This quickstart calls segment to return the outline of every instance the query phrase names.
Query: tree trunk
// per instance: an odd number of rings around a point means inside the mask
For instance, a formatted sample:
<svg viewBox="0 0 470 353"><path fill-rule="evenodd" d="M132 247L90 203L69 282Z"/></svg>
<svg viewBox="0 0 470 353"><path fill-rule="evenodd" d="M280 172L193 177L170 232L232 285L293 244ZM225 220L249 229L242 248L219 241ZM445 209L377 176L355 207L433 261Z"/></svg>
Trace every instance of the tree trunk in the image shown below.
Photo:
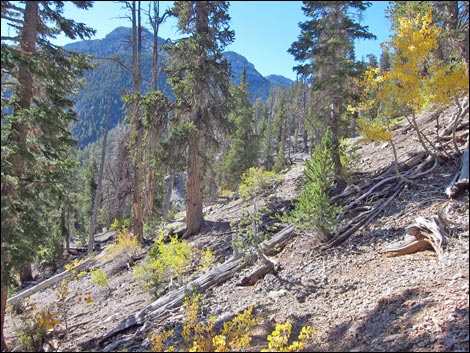
<svg viewBox="0 0 470 353"><path fill-rule="evenodd" d="M196 83L196 99L192 108L191 115L191 120L195 126L195 130L189 140L188 147L188 172L187 189L186 212L186 219L187 229L183 235L183 239L195 234L199 233L204 224L203 205L203 159L205 150L204 121L207 121L207 101L210 88L210 83L206 80L202 80ZM196 35L209 35L209 15L208 2L201 1L195 3L196 9ZM202 60L207 57L206 49L201 48L198 59Z"/></svg>
<svg viewBox="0 0 470 353"><path fill-rule="evenodd" d="M2 352L7 351L8 347L7 347L3 329L6 310L8 292L9 280L9 271L7 271L8 265L11 259L9 255L6 253L7 249L7 244L2 242L1 247L1 348Z"/></svg>
<svg viewBox="0 0 470 353"><path fill-rule="evenodd" d="M6 309L7 298L8 292L8 281L4 281L2 277L1 292L1 329L2 327L1 334L1 351L4 352L8 350L8 347L7 347L3 329ZM3 264L3 260L2 258L2 262Z"/></svg>
<svg viewBox="0 0 470 353"><path fill-rule="evenodd" d="M21 34L22 36L20 44L21 52L25 55L31 55L35 53L38 28L38 22L39 2L32 1L25 3L24 16L24 22ZM25 150L27 130L27 126L20 121L13 121L11 128L11 132L8 138L14 145L18 146L17 152L13 154L10 161L12 165L13 175L17 177L21 181L24 177L24 161L21 152ZM33 77L28 68L28 63L23 64L20 60L18 71L18 87L16 93L18 97L18 104L15 110L30 109L33 96ZM0 329L1 333L1 348L4 352L7 348L3 330L6 307L9 279L11 268L6 264L12 259L4 254L6 245L2 242L1 261L1 325ZM9 188L10 192L10 196L13 200L18 197L15 188ZM32 279L32 270L22 276L22 280ZM31 270L31 263L25 266Z"/></svg>
<svg viewBox="0 0 470 353"><path fill-rule="evenodd" d="M66 214L65 207L62 207L61 214L61 230L63 237L64 235L65 246L65 250L66 254L69 254L70 246L70 234L69 230L67 226L66 218Z"/></svg>
<svg viewBox="0 0 470 353"><path fill-rule="evenodd" d="M457 36L454 34L457 29L458 31L459 13L459 6L458 1L445 1L444 5L446 12L447 18L444 24L445 28L450 34L449 38L452 49L459 54L465 66L467 75L468 75L469 71L469 64L468 60L469 56L469 41L468 28L465 32L465 38L462 40L457 39Z"/></svg>
<svg viewBox="0 0 470 353"><path fill-rule="evenodd" d="M32 55L36 50L36 40L38 28L38 2L27 2L25 7L24 22L24 26L22 31L21 50L24 55ZM24 161L20 151L26 150L26 138L28 131L28 127L22 122L14 121L12 125L11 133L9 137L18 147L19 153L14 153L11 159L13 172L21 181L24 177ZM20 63L18 74L18 87L17 91L18 101L18 110L30 109L33 96L33 77L26 64ZM24 266L20 273L20 278L22 282L32 280L32 276L31 263Z"/></svg>
<svg viewBox="0 0 470 353"><path fill-rule="evenodd" d="M167 193L166 191L164 202L162 208L162 216L164 220L168 220L168 214L170 206L171 200L172 191L174 187L175 176L175 172L173 171L172 171L169 178L168 186Z"/></svg>
<svg viewBox="0 0 470 353"><path fill-rule="evenodd" d="M30 261L21 268L20 275L20 280L22 284L29 281L33 281L34 279L32 273L32 263Z"/></svg>
<svg viewBox="0 0 470 353"><path fill-rule="evenodd" d="M187 229L183 236L184 239L199 232L204 224L203 207L203 162L202 158L204 151L205 141L203 133L204 132L197 128L190 140L188 148L188 172L187 189L186 212L186 219Z"/></svg>
<svg viewBox="0 0 470 353"><path fill-rule="evenodd" d="M159 133L155 127L151 126L148 132L148 139L146 143L147 147L146 168L146 179L144 196L145 202L143 221L148 222L152 216L154 196L153 192L155 176L154 166L152 164L153 159L151 156L155 153ZM153 18L150 14L150 7L149 10L149 17L150 23L153 29L153 41L152 62L151 75L152 73L151 88L152 90L156 91L158 87L158 52L159 48L158 43L158 38L159 26L162 21L159 14L159 1L153 1Z"/></svg>
<svg viewBox="0 0 470 353"><path fill-rule="evenodd" d="M142 168L140 159L136 161L134 193L134 201L133 205L134 209L134 235L142 244L143 240L143 218L142 195Z"/></svg>
<svg viewBox="0 0 470 353"><path fill-rule="evenodd" d="M133 226L134 232L134 236L142 243L144 239L143 236L143 213L142 196L143 170L143 153L141 144L143 135L143 126L141 117L137 107L133 107L134 129L136 133L134 148L135 148L135 165L134 188L133 200L134 216L134 222ZM141 73L142 67L141 62L142 40L141 13L141 1L133 1L131 10L132 14L132 74L134 93L141 93Z"/></svg>
<svg viewBox="0 0 470 353"><path fill-rule="evenodd" d="M88 243L88 254L92 254L94 250L94 239L96 228L96 223L99 205L100 204L102 188L102 182L104 170L105 161L106 153L107 139L109 127L110 115L111 100L109 100L108 103L106 123L104 131L104 135L103 140L101 157L98 178L96 193L94 200L93 211L91 221Z"/></svg>

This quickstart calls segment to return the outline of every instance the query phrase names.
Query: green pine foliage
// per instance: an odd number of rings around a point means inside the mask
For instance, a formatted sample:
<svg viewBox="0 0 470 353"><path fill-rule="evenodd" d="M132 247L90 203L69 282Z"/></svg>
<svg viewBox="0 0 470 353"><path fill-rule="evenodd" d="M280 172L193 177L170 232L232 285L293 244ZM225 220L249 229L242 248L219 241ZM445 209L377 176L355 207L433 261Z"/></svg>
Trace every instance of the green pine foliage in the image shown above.
<svg viewBox="0 0 470 353"><path fill-rule="evenodd" d="M307 161L304 174L305 174L306 180L303 186L303 191L299 198L295 204L295 208L288 217L289 221L301 229L312 229L318 233L320 240L325 241L329 239L333 230L337 224L339 216L342 214L341 207L335 204L330 202L330 192L335 183L332 177L334 169L333 163L331 157L331 133L328 129L323 137L320 145L313 150L312 157Z"/></svg>
<svg viewBox="0 0 470 353"><path fill-rule="evenodd" d="M249 99L249 95L246 70L244 70L239 85L232 84L232 106L228 121L232 123L234 128L228 137L230 145L224 152L222 160L219 168L221 176L221 185L223 189L235 190L241 179L241 175L249 168L254 166L258 160L259 148L258 137L255 133L254 127L255 125L252 104Z"/></svg>
<svg viewBox="0 0 470 353"><path fill-rule="evenodd" d="M2 122L1 126L2 156L2 243L8 244L8 250L2 246L2 253L7 250L12 260L2 268L2 283L5 279L3 271L10 272L9 266L18 267L27 262L33 260L44 241L48 236L56 218L47 214L57 209L57 203L52 202L68 191L67 180L76 162L69 158L75 142L71 137L69 126L76 116L73 110L72 96L80 85L80 79L86 69L90 69L89 57L66 51L53 45L48 41L51 30L46 24L55 23L55 34L64 31L70 37L88 38L94 31L85 26L63 18L57 4L51 5L38 4L37 8L29 8L27 3L28 10L24 13L34 13L39 22L36 27L26 22L20 32L36 33L33 51L27 52L14 45L2 44L1 64L6 70L2 77ZM30 87L24 87L17 81L26 76L34 80L35 90ZM84 9L91 7L89 1L79 6ZM17 11L5 3L5 11ZM22 21L25 14L17 14L18 19ZM8 89L14 95L8 95L4 88Z"/></svg>

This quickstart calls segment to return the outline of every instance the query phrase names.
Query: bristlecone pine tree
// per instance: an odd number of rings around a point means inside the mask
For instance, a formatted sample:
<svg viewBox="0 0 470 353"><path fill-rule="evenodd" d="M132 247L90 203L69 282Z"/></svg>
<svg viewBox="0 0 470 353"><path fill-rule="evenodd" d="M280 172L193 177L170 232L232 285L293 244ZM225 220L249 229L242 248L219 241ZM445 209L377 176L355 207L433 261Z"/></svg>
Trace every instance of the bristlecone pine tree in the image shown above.
<svg viewBox="0 0 470 353"><path fill-rule="evenodd" d="M225 98L229 96L229 85L230 79L228 62L223 58L222 52L224 47L234 41L234 32L229 29L228 1L175 1L171 12L178 20L178 30L185 36L166 48L169 54L170 61L166 70L169 81L175 94L180 115L187 115L194 128L188 142L188 178L187 185L186 218L187 228L183 238L190 236L199 232L204 223L203 208L203 171L207 138L215 135L215 129L220 128L226 121L226 113L224 109Z"/></svg>
<svg viewBox="0 0 470 353"><path fill-rule="evenodd" d="M69 98L77 86L77 80L89 66L88 58L64 50L50 43L49 38L63 33L71 39L87 39L95 32L86 26L63 17L63 1L26 1L23 5L18 2L2 1L1 18L16 33L10 37L2 37L1 63L2 71L2 112L1 137L2 141L1 172L2 182L1 205L2 221L1 232L2 236L1 255L1 306L2 352L6 349L3 333L4 318L9 280L13 272L31 263L36 252L48 234L45 216L35 204L39 195L46 190L61 192L61 184L70 166L70 161L66 158L70 147L75 143L70 139L69 124L76 117L72 109L73 103ZM92 5L92 1L72 1L79 9L89 9Z"/></svg>

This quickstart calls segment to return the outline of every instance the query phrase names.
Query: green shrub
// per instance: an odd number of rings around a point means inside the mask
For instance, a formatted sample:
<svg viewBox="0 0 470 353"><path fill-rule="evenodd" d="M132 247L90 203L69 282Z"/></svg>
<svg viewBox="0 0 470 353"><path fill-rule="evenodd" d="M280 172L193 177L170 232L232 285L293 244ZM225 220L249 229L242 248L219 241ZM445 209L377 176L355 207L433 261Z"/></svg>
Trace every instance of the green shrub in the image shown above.
<svg viewBox="0 0 470 353"><path fill-rule="evenodd" d="M104 288L108 288L109 286L109 282L107 277L105 273L100 269L95 269L91 270L91 280L90 280L92 284L97 284L99 287Z"/></svg>
<svg viewBox="0 0 470 353"><path fill-rule="evenodd" d="M110 230L117 231L121 231L124 229L129 227L130 222L128 218L122 220L114 219L113 223L110 226Z"/></svg>

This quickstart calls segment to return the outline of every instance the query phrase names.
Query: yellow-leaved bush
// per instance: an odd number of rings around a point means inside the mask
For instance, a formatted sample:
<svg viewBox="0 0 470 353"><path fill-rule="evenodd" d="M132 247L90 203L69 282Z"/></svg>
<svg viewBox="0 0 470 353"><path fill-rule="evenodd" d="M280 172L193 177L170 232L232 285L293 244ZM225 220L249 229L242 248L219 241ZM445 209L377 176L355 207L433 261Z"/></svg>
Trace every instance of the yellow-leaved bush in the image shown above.
<svg viewBox="0 0 470 353"><path fill-rule="evenodd" d="M377 142L382 141L380 142L388 141L394 135L389 131L387 131L387 127L380 124L376 122L368 122L363 119L359 119L358 122L359 130L359 134L363 136L361 140L365 142Z"/></svg>
<svg viewBox="0 0 470 353"><path fill-rule="evenodd" d="M140 243L137 238L131 235L127 229L123 228L117 232L116 242L105 249L105 259L117 261L123 264L130 264L137 256L141 252L142 248Z"/></svg>
<svg viewBox="0 0 470 353"><path fill-rule="evenodd" d="M215 316L211 316L204 322L200 316L200 306L201 294L196 294L191 297L186 297L184 301L185 309L185 317L181 336L182 340L182 347L177 347L170 345L165 350L165 341L173 336L174 330L150 333L148 336L153 351L160 352L172 352L176 351L199 352L218 352L241 351L250 348L252 337L252 332L261 319L253 316L254 305L251 305L241 313L237 314L233 319L224 323L223 328L219 333L214 332L214 327L217 320ZM267 348L260 350L264 352L292 352L299 351L304 349L304 343L314 337L317 333L309 326L302 327L297 341L289 342L291 334L292 325L288 323L275 325L277 326L267 338L268 344Z"/></svg>
<svg viewBox="0 0 470 353"><path fill-rule="evenodd" d="M277 324L275 330L267 337L268 343L268 347L260 351L265 352L296 352L304 349L304 342L314 337L316 333L310 326L306 326L302 327L301 331L298 337L298 341L294 341L289 343L292 329L292 325L288 322L282 324Z"/></svg>
<svg viewBox="0 0 470 353"><path fill-rule="evenodd" d="M161 233L158 239L150 250L144 264L134 268L134 277L145 287L143 288L152 294L154 294L165 285L175 280L182 285L184 274L189 271L192 263L192 255L195 250L192 246L185 241L179 241L176 235L171 237L168 244L164 243L163 233Z"/></svg>
<svg viewBox="0 0 470 353"><path fill-rule="evenodd" d="M163 351L168 352L175 351L200 352L226 352L249 347L251 339L250 333L259 321L259 319L253 317L252 312L255 306L251 306L243 312L234 317L231 321L225 323L222 330L218 335L214 330L216 320L216 316L211 316L204 322L200 316L200 306L201 294L196 294L191 297L186 297L184 301L185 309L185 319L183 323L182 338L182 345L179 350L174 346L170 346L165 349L164 341L173 335L173 330L149 334L149 340L153 351Z"/></svg>

